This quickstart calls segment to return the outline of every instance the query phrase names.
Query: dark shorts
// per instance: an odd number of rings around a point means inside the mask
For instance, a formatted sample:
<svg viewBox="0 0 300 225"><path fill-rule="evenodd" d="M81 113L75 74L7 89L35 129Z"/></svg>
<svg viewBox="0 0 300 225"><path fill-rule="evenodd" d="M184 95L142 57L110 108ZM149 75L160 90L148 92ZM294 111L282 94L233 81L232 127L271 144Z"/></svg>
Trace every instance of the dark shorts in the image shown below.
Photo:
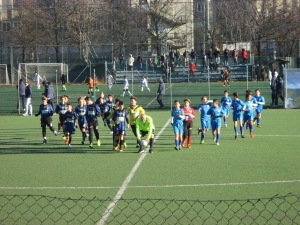
<svg viewBox="0 0 300 225"><path fill-rule="evenodd" d="M124 135L125 136L126 135L126 131L124 130L115 130L114 133L115 136L119 136Z"/></svg>
<svg viewBox="0 0 300 225"><path fill-rule="evenodd" d="M145 137L148 133L148 131L144 131L140 130L141 137ZM152 133L154 136L154 130L153 128Z"/></svg>
<svg viewBox="0 0 300 225"><path fill-rule="evenodd" d="M41 118L41 127L48 125L46 126L52 126L52 117L49 117L45 118Z"/></svg>

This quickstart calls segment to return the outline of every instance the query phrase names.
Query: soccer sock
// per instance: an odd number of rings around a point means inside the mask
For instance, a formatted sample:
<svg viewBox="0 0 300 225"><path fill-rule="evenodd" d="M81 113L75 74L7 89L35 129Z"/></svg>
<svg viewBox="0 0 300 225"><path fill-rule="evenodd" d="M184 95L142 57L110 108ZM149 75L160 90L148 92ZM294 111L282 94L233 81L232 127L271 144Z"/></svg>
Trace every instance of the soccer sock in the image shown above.
<svg viewBox="0 0 300 225"><path fill-rule="evenodd" d="M204 134L205 133L201 132L201 141L204 140Z"/></svg>
<svg viewBox="0 0 300 225"><path fill-rule="evenodd" d="M186 140L186 138L184 136L182 142L184 144Z"/></svg>
<svg viewBox="0 0 300 225"><path fill-rule="evenodd" d="M224 123L227 123L227 118L226 117L222 118L224 119Z"/></svg>
<svg viewBox="0 0 300 225"><path fill-rule="evenodd" d="M122 95L124 96L125 95L125 91L124 90Z"/></svg>
<svg viewBox="0 0 300 225"><path fill-rule="evenodd" d="M128 94L131 95L131 93L132 92L128 91Z"/></svg>
<svg viewBox="0 0 300 225"><path fill-rule="evenodd" d="M150 89L151 88L147 87L148 91L150 91Z"/></svg>
<svg viewBox="0 0 300 225"><path fill-rule="evenodd" d="M216 142L219 142L220 140L220 134L218 134L220 133L216 134Z"/></svg>
<svg viewBox="0 0 300 225"><path fill-rule="evenodd" d="M175 146L179 146L179 140L177 139L175 139Z"/></svg>
<svg viewBox="0 0 300 225"><path fill-rule="evenodd" d="M150 149L152 149L154 141L154 138L150 138L149 142L150 140Z"/></svg>
<svg viewBox="0 0 300 225"><path fill-rule="evenodd" d="M182 142L183 141L179 139L178 145L181 145Z"/></svg>
<svg viewBox="0 0 300 225"><path fill-rule="evenodd" d="M121 148L124 142L124 140L120 140L120 148Z"/></svg>
<svg viewBox="0 0 300 225"><path fill-rule="evenodd" d="M257 118L257 123L259 126L260 122L260 118Z"/></svg>
<svg viewBox="0 0 300 225"><path fill-rule="evenodd" d="M29 108L29 114L33 115L32 114L32 105L30 103Z"/></svg>
<svg viewBox="0 0 300 225"><path fill-rule="evenodd" d="M249 128L250 132L253 132L253 124L249 124Z"/></svg>
<svg viewBox="0 0 300 225"><path fill-rule="evenodd" d="M241 134L244 134L244 128L245 127L241 126L240 127Z"/></svg>
<svg viewBox="0 0 300 225"><path fill-rule="evenodd" d="M82 132L82 140L85 141L86 135L86 133L84 132Z"/></svg>
<svg viewBox="0 0 300 225"><path fill-rule="evenodd" d="M143 85L141 88L141 91L143 91Z"/></svg>
<svg viewBox="0 0 300 225"><path fill-rule="evenodd" d="M237 131L237 126L234 126L234 130L235 134L239 133Z"/></svg>
<svg viewBox="0 0 300 225"><path fill-rule="evenodd" d="M188 138L187 144L190 145L192 138L190 135Z"/></svg>
<svg viewBox="0 0 300 225"><path fill-rule="evenodd" d="M253 122L256 122L254 121L259 118L256 117L255 116Z"/></svg>
<svg viewBox="0 0 300 225"><path fill-rule="evenodd" d="M94 130L95 136L98 141L99 139L99 134L98 130Z"/></svg>
<svg viewBox="0 0 300 225"><path fill-rule="evenodd" d="M58 132L59 132L61 128L61 124L59 122L58 124Z"/></svg>
<svg viewBox="0 0 300 225"><path fill-rule="evenodd" d="M112 129L111 124L107 124L108 128L112 131Z"/></svg>
<svg viewBox="0 0 300 225"><path fill-rule="evenodd" d="M68 144L71 144L72 137L70 133L69 135L69 140Z"/></svg>

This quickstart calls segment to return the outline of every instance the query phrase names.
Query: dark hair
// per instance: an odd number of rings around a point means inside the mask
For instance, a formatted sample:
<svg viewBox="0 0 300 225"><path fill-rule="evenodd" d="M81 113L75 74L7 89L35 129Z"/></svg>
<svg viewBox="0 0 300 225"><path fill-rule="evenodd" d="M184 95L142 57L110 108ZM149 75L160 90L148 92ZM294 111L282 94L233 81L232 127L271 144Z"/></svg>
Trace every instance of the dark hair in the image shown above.
<svg viewBox="0 0 300 225"><path fill-rule="evenodd" d="M119 101L119 105L124 105L124 102L123 101Z"/></svg>
<svg viewBox="0 0 300 225"><path fill-rule="evenodd" d="M247 93L246 95L246 99L247 98L252 95L249 93Z"/></svg>
<svg viewBox="0 0 300 225"><path fill-rule="evenodd" d="M116 103L120 102L120 99L116 98L115 100L115 104Z"/></svg>
<svg viewBox="0 0 300 225"><path fill-rule="evenodd" d="M174 103L175 105L176 102L180 103L179 100L175 100Z"/></svg>
<svg viewBox="0 0 300 225"><path fill-rule="evenodd" d="M131 96L130 99L130 100L135 99L133 100L137 101L137 98L135 96Z"/></svg>
<svg viewBox="0 0 300 225"><path fill-rule="evenodd" d="M224 90L224 93L228 93L228 91L226 90Z"/></svg>
<svg viewBox="0 0 300 225"><path fill-rule="evenodd" d="M218 99L213 99L214 104L215 102L219 102Z"/></svg>
<svg viewBox="0 0 300 225"><path fill-rule="evenodd" d="M239 93L235 92L234 91L233 96L238 98L238 94Z"/></svg>

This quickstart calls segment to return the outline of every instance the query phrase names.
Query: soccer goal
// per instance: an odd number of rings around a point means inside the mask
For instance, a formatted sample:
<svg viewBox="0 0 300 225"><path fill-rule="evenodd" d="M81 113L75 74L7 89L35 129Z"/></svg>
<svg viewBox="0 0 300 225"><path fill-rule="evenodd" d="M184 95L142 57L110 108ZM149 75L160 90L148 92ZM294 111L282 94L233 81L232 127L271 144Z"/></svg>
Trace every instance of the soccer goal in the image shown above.
<svg viewBox="0 0 300 225"><path fill-rule="evenodd" d="M284 92L285 102L285 108L300 108L300 69L288 69L284 70L284 76L285 80L284 82L284 86L285 94Z"/></svg>
<svg viewBox="0 0 300 225"><path fill-rule="evenodd" d="M36 71L43 79L44 80L53 83L59 83L60 81L60 77L62 72L64 73L66 78L66 82L70 81L69 80L68 73L68 65L63 63L19 63L18 73L20 78L22 77L23 78L27 81L33 81L35 73Z"/></svg>
<svg viewBox="0 0 300 225"><path fill-rule="evenodd" d="M10 84L10 82L8 72L7 64L0 64L0 84L6 84L6 85Z"/></svg>

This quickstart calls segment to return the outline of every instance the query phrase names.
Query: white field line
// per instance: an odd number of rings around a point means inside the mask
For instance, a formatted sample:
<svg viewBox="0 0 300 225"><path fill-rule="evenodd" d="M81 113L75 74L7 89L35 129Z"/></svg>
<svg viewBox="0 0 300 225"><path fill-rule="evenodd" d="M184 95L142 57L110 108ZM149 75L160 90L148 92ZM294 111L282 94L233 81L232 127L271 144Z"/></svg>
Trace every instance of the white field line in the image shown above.
<svg viewBox="0 0 300 225"><path fill-rule="evenodd" d="M156 99L156 97L152 99L145 107L146 108L153 103ZM171 84L170 86L166 88L166 90L170 88L170 87L174 85L175 84Z"/></svg>
<svg viewBox="0 0 300 225"><path fill-rule="evenodd" d="M169 185L139 186L128 186L125 188L129 189L156 188L171 188L192 187L202 187L223 186L233 186L254 185L262 185L277 184L296 183L300 183L300 180L283 180L279 181L268 181L252 182L230 183L210 184L199 184L173 185ZM1 190L41 190L39 189L46 190L67 190L86 189L117 189L121 187L117 186L106 186L108 187L103 186L98 187L94 186L96 187L0 187ZM141 155L145 157L148 154L143 154Z"/></svg>
<svg viewBox="0 0 300 225"><path fill-rule="evenodd" d="M114 198L114 199L109 205L100 219L97 224L100 225L105 224L105 223L107 219L113 211L120 198L121 198L123 194L127 188L129 183L137 170L144 159L147 155L148 154L141 154L140 158L139 159L129 174L125 180ZM155 143L165 129L169 124L171 119L169 119L156 136L154 140L154 144Z"/></svg>

